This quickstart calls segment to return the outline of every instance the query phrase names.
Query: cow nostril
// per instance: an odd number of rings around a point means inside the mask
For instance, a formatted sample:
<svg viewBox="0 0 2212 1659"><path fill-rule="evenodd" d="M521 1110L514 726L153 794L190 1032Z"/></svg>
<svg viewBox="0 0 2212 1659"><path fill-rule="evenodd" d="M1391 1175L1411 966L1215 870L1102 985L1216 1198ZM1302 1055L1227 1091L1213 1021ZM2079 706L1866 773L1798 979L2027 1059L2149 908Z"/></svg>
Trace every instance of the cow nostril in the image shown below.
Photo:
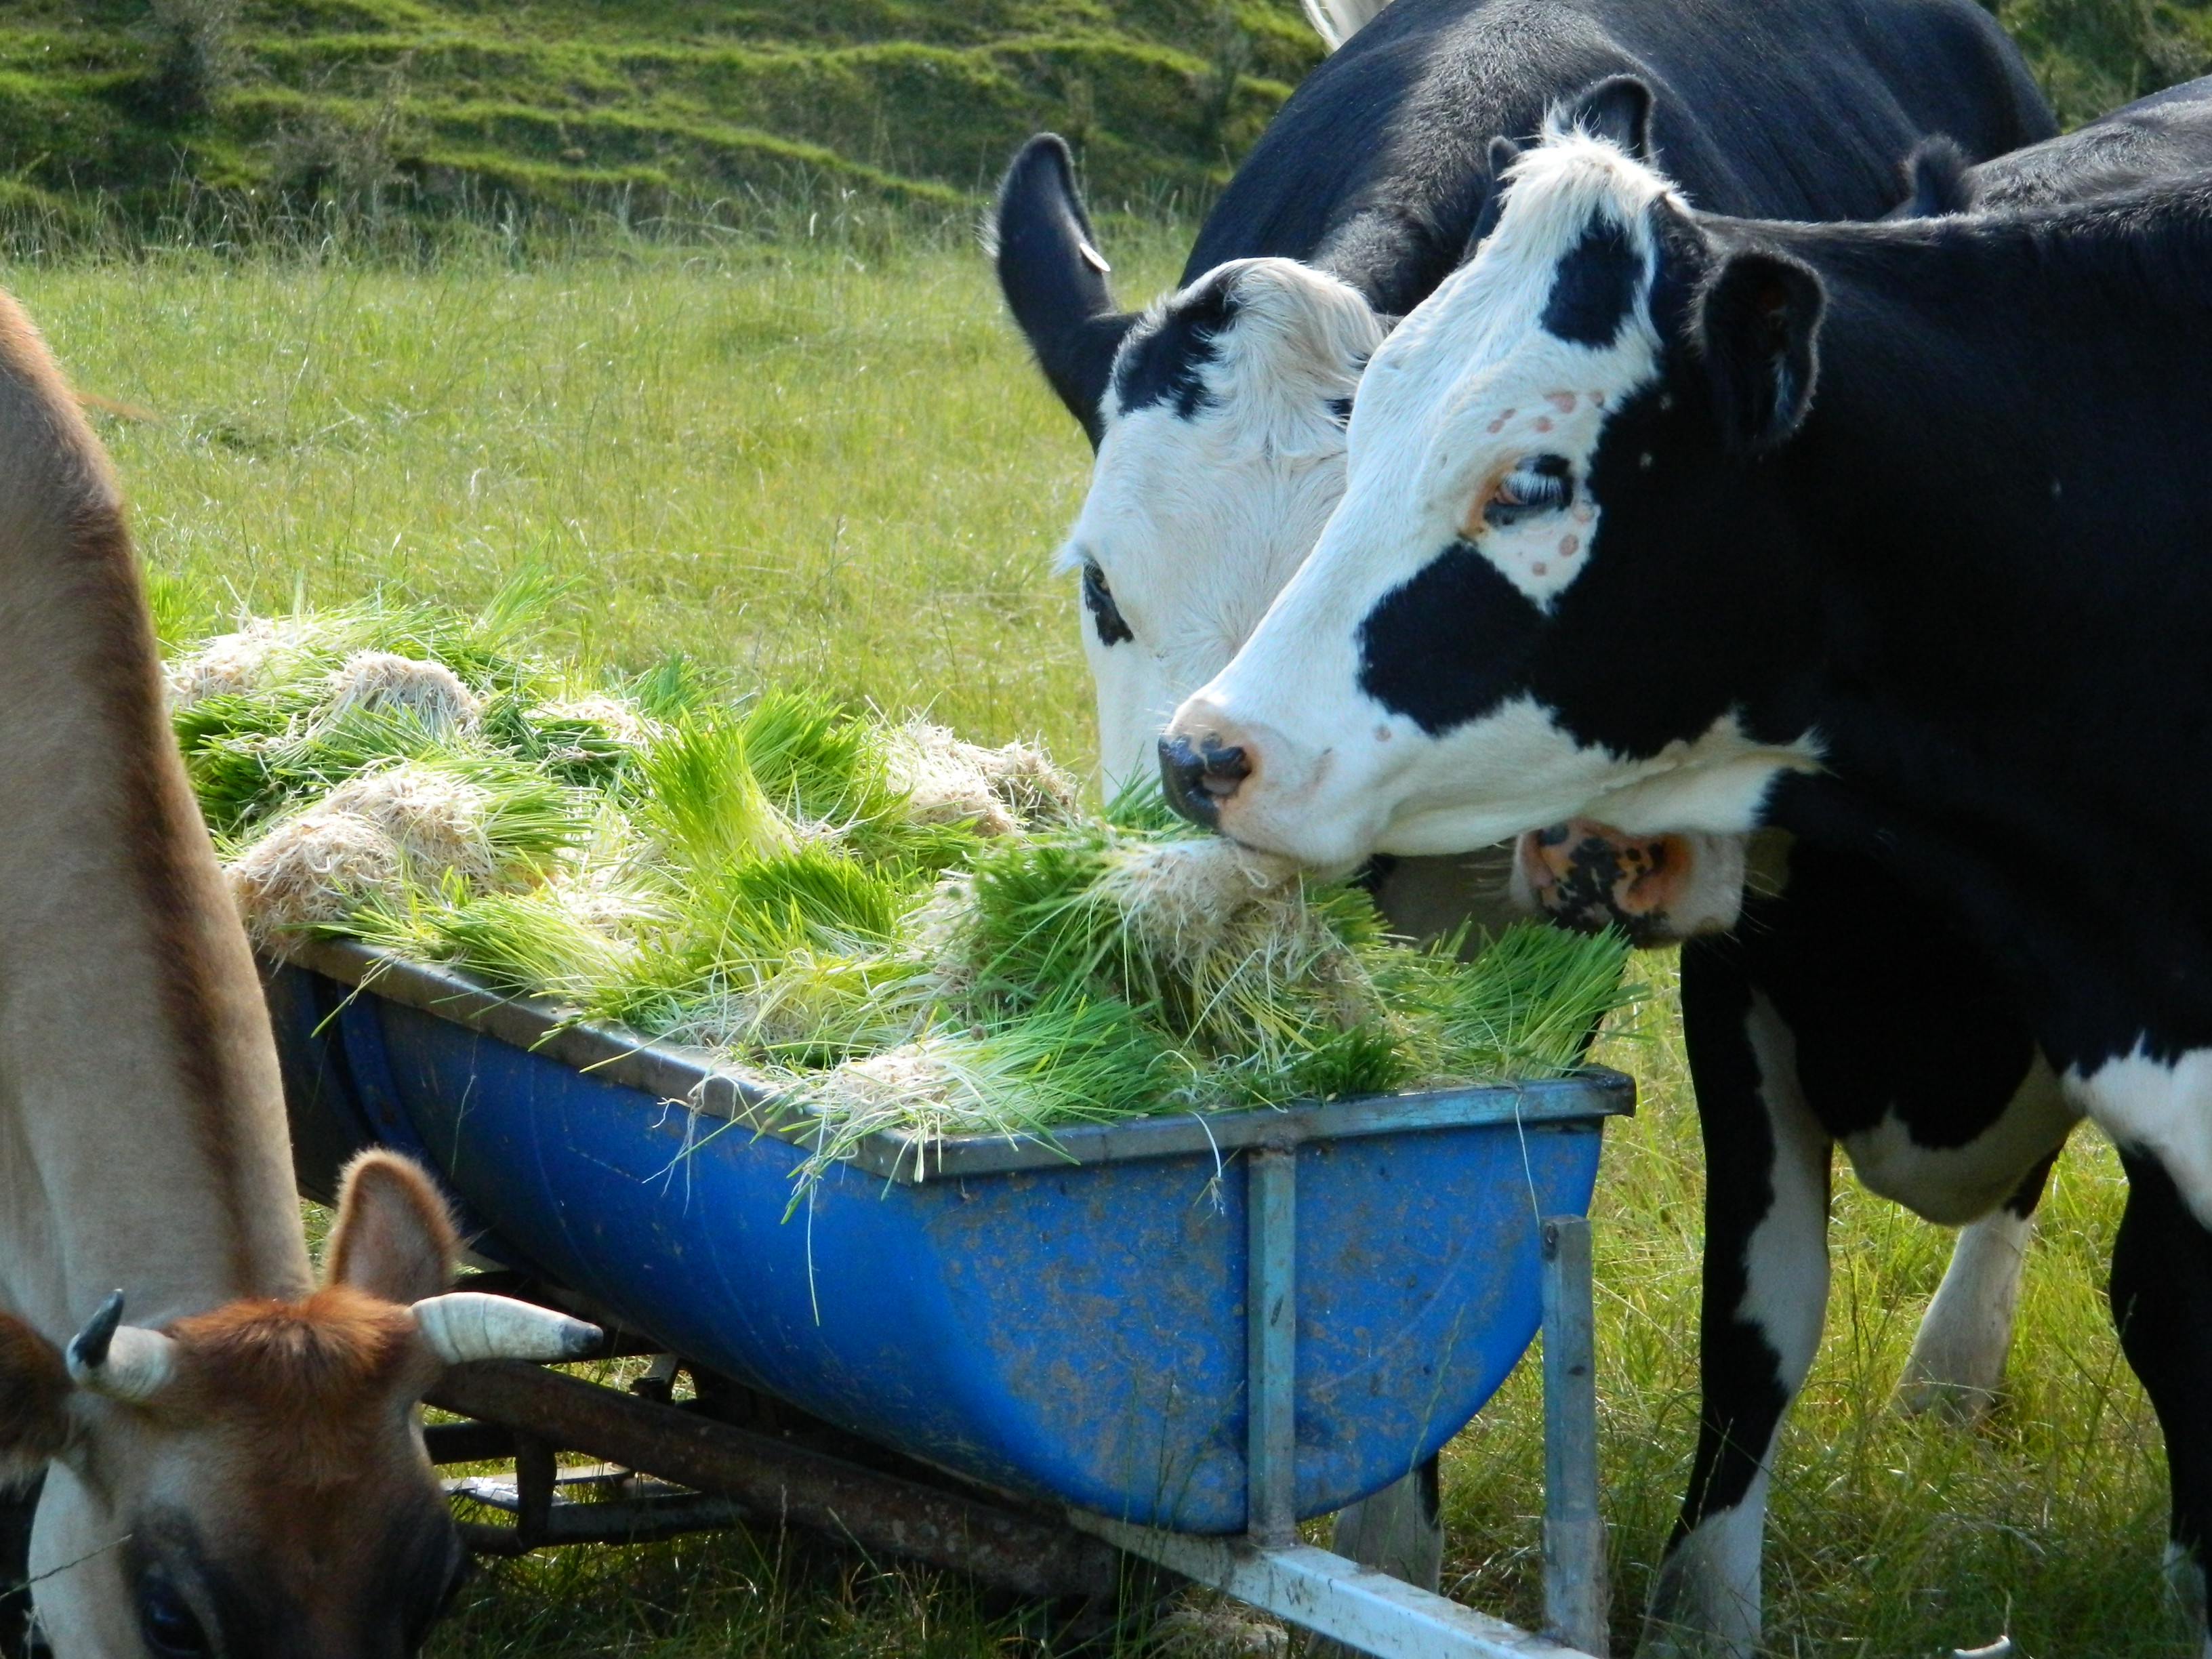
<svg viewBox="0 0 2212 1659"><path fill-rule="evenodd" d="M1218 825L1218 799L1206 786L1207 765L1200 753L1187 738L1163 735L1158 745L1163 789L1169 805L1182 817L1209 829Z"/></svg>
<svg viewBox="0 0 2212 1659"><path fill-rule="evenodd" d="M1220 746L1210 738L1201 745L1199 757L1203 769L1198 781L1206 793L1218 800L1233 796L1243 781L1250 775L1252 769L1242 746Z"/></svg>

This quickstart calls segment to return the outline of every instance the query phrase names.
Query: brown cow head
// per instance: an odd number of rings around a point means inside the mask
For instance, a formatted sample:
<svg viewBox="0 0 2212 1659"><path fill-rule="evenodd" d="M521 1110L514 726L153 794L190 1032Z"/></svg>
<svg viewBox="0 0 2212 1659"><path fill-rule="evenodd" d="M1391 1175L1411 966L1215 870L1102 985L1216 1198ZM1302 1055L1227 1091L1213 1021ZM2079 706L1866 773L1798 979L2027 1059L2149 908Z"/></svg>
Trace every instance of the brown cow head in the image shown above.
<svg viewBox="0 0 2212 1659"><path fill-rule="evenodd" d="M121 1324L118 1292L64 1351L19 1321L0 1315L0 1478L49 1471L33 1537L33 1602L58 1659L397 1659L415 1653L459 1579L465 1560L422 1440L416 1405L451 1362L484 1358L572 1358L598 1340L594 1328L521 1303L444 1291L457 1244L448 1210L424 1174L404 1158L371 1152L347 1172L324 1287L296 1303L241 1299L154 1331Z"/></svg>

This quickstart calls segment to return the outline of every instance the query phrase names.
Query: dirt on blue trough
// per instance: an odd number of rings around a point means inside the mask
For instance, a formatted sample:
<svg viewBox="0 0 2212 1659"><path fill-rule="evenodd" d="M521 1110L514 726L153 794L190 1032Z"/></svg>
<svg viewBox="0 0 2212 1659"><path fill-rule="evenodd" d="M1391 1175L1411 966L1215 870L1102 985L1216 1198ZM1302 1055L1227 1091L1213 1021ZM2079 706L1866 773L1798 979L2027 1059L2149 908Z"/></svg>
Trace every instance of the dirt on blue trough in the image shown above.
<svg viewBox="0 0 2212 1659"><path fill-rule="evenodd" d="M1526 1350L1539 1325L1539 1217L1584 1212L1595 1179L1603 1118L1632 1109L1630 1079L1601 1069L1567 1079L1067 1129L1049 1143L874 1136L792 1203L816 1121L697 1052L560 1023L547 1006L492 994L459 975L329 942L271 973L268 985L298 1139L310 1161L373 1139L419 1153L438 1170L482 1237L477 1249L585 1294L679 1353L855 1432L978 1481L1139 1523L1218 1534L1246 1525L1246 1147L1295 1145L1297 1198L1297 1509L1302 1516L1334 1510L1407 1474L1471 1419Z"/></svg>

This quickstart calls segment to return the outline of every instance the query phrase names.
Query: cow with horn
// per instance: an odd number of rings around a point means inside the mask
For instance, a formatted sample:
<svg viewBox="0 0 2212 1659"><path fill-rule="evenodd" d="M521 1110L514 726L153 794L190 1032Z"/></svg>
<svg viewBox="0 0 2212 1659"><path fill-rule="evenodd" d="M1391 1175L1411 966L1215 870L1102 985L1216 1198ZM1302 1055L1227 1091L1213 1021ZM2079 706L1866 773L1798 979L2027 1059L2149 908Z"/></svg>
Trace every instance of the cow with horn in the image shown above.
<svg viewBox="0 0 2212 1659"><path fill-rule="evenodd" d="M34 329L12 301L0 295L0 701L10 732L0 757L0 1484L36 1497L25 1577L38 1627L56 1659L179 1659L276 1652L325 1659L413 1654L458 1582L465 1559L421 1438L416 1405L449 1364L484 1358L572 1358L598 1342L594 1328L519 1302L447 1291L456 1242L445 1204L422 1170L389 1152L367 1153L348 1171L324 1284L315 1287L295 1194L276 1058L253 962L167 726L159 665L119 494L104 454Z"/></svg>

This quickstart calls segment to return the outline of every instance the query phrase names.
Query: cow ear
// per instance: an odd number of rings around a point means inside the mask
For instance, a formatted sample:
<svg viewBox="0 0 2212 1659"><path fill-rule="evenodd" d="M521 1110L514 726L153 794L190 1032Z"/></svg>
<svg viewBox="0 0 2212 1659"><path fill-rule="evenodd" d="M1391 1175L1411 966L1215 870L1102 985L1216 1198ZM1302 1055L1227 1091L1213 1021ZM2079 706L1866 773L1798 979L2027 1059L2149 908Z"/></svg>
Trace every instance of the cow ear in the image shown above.
<svg viewBox="0 0 2212 1659"><path fill-rule="evenodd" d="M1002 293L1048 380L1096 446L1103 434L1102 406L1117 347L1134 320L1133 314L1116 312L1105 278L1109 267L1095 246L1089 221L1075 190L1072 159L1066 143L1054 134L1033 137L1017 155L1000 185L993 221L994 254Z"/></svg>
<svg viewBox="0 0 2212 1659"><path fill-rule="evenodd" d="M1810 405L1817 370L1817 337L1825 306L1825 291L1815 272L1796 260L1771 252L1745 252L1729 257L1705 285L1698 307L1696 332L1723 436L1740 453L1756 454L1770 452L1795 434Z"/></svg>
<svg viewBox="0 0 2212 1659"><path fill-rule="evenodd" d="M451 1281L459 1243L449 1207L429 1177L412 1161L386 1151L372 1150L354 1159L342 1176L338 1215L328 1249L327 1282L349 1285L392 1302L410 1304L443 1291Z"/></svg>
<svg viewBox="0 0 2212 1659"><path fill-rule="evenodd" d="M1909 194L1893 216L1900 218L1927 218L1968 211L1972 208L1978 192L1967 171L1970 164L1963 150L1948 137L1937 135L1921 141L1909 155L1904 167Z"/></svg>
<svg viewBox="0 0 2212 1659"><path fill-rule="evenodd" d="M27 1324L13 1316L0 1313L0 1491L27 1482L66 1445L71 1427L67 1402L74 1387L60 1349Z"/></svg>
<svg viewBox="0 0 2212 1659"><path fill-rule="evenodd" d="M1639 162L1650 160L1650 130L1654 95L1647 83L1635 76L1621 75L1603 78L1577 94L1559 109L1555 125L1579 128L1592 137L1610 142Z"/></svg>
<svg viewBox="0 0 2212 1659"><path fill-rule="evenodd" d="M1522 154L1522 145L1503 135L1492 137L1487 150L1488 185L1486 196L1474 219L1462 259L1472 258L1481 243L1494 231L1501 216L1507 190L1504 174Z"/></svg>

